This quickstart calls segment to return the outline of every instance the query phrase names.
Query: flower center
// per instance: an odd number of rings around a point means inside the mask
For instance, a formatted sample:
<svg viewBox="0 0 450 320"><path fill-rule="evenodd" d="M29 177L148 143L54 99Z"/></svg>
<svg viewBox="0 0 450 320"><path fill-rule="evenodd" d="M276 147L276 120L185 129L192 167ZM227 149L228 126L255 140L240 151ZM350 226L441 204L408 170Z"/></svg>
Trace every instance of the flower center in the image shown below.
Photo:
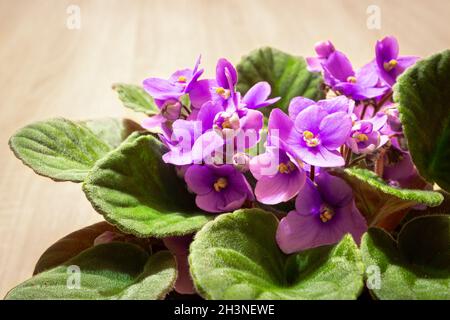
<svg viewBox="0 0 450 320"><path fill-rule="evenodd" d="M215 90L217 94L221 96L222 98L227 99L229 98L231 94L230 90L226 89L225 89L222 87L217 87L219 88L215 88L217 89Z"/></svg>
<svg viewBox="0 0 450 320"><path fill-rule="evenodd" d="M294 163L290 161L286 162L288 163L280 163L278 167L278 171L283 174L288 174L292 172L296 169L296 167Z"/></svg>
<svg viewBox="0 0 450 320"><path fill-rule="evenodd" d="M223 112L218 118L216 122L216 126L222 129L231 129L236 130L240 128L240 119L237 113L235 112L234 112L230 115L229 113Z"/></svg>
<svg viewBox="0 0 450 320"><path fill-rule="evenodd" d="M315 147L319 145L320 143L320 141L317 136L316 136L310 131L307 130L303 132L303 139L306 143L308 147Z"/></svg>
<svg viewBox="0 0 450 320"><path fill-rule="evenodd" d="M187 78L184 76L179 76L177 80L178 82L182 83L186 83L187 82Z"/></svg>
<svg viewBox="0 0 450 320"><path fill-rule="evenodd" d="M398 61L394 59L390 60L389 62L385 62L383 65L384 69L388 72L395 68L398 65Z"/></svg>
<svg viewBox="0 0 450 320"><path fill-rule="evenodd" d="M333 209L326 205L324 205L321 209L320 214L320 218L323 223L325 223L329 221L333 218L334 214L335 214Z"/></svg>
<svg viewBox="0 0 450 320"><path fill-rule="evenodd" d="M364 142L368 140L369 139L367 135L362 133L356 132L353 134L353 138L357 140L359 142Z"/></svg>
<svg viewBox="0 0 450 320"><path fill-rule="evenodd" d="M216 192L219 192L227 187L228 183L227 179L223 177L220 177L213 185Z"/></svg>
<svg viewBox="0 0 450 320"><path fill-rule="evenodd" d="M356 77L352 76L350 76L347 78L347 82L354 83L358 82L357 81Z"/></svg>

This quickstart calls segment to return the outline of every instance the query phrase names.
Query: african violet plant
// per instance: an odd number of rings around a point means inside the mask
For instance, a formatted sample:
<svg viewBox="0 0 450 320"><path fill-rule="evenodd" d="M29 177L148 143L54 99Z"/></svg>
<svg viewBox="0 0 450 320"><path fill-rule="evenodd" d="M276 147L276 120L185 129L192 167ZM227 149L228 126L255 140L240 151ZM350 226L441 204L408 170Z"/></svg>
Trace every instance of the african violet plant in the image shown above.
<svg viewBox="0 0 450 320"><path fill-rule="evenodd" d="M218 60L215 79L203 79L199 58L193 69L176 70L169 79L149 78L140 86L118 84L114 87L125 106L147 115L140 126L132 121L111 119L86 121L55 119L32 124L18 131L9 141L16 156L37 173L57 181L81 182L87 198L106 221L72 233L51 246L38 261L33 277L10 291L7 299L163 299L173 289L180 294L197 294L206 299L356 299L366 286L376 299L450 299L450 226L448 194L450 183L450 50L419 61L416 57L401 56L396 38L386 37L376 43L374 60L355 71L348 58L328 41L316 45L317 56L305 60L270 48L255 50L235 67L225 59ZM78 285L69 286L67 279L78 269Z"/></svg>

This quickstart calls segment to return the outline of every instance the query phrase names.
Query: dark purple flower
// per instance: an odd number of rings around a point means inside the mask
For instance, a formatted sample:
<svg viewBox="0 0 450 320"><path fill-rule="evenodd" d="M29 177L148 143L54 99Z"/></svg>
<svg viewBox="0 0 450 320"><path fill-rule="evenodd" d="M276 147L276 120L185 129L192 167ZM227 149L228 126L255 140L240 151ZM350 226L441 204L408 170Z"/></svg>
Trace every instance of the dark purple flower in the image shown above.
<svg viewBox="0 0 450 320"><path fill-rule="evenodd" d="M416 63L418 59L417 57L405 56L399 56L399 45L396 37L388 36L377 42L376 47L376 61L378 68L379 73L382 78L388 85L392 86L396 81L397 77L405 71L409 67Z"/></svg>
<svg viewBox="0 0 450 320"><path fill-rule="evenodd" d="M322 64L325 63L331 54L336 51L334 45L330 42L332 41L322 41L324 42L320 42L316 43L315 48L316 54L317 52L317 57L307 57L306 59L307 65L307 69L311 72L319 72L323 71L323 69Z"/></svg>
<svg viewBox="0 0 450 320"><path fill-rule="evenodd" d="M193 282L190 275L188 262L189 246L193 239L192 234L187 236L173 237L168 237L163 239L164 244L171 253L175 256L177 265L177 277L175 285L175 291L181 294L193 294L196 292L194 288Z"/></svg>
<svg viewBox="0 0 450 320"><path fill-rule="evenodd" d="M411 187L411 183L415 181L418 177L418 173L412 160L409 152L392 151L394 154L385 156L384 166L383 171L383 179L389 182L390 184L399 186L404 188Z"/></svg>
<svg viewBox="0 0 450 320"><path fill-rule="evenodd" d="M350 134L352 126L352 121L350 116L347 112L341 111L329 113L326 109L333 110L335 99L328 105L326 100L319 105L315 104L307 107L298 112L292 108L289 112L293 119L284 114L280 109L274 109L271 113L268 126L271 144L278 144L285 150L291 154L297 159L300 159L310 165L321 167L328 167L343 166L345 161L337 150L340 146L344 144Z"/></svg>
<svg viewBox="0 0 450 320"><path fill-rule="evenodd" d="M296 199L296 210L292 211L280 221L276 236L277 242L282 251L288 254L319 246L333 244L341 240L346 233L350 233L358 244L362 235L367 229L367 225L365 220L356 207L353 199L352 190L342 179L332 176L325 172L323 172L315 178L316 184L308 179Z"/></svg>
<svg viewBox="0 0 450 320"><path fill-rule="evenodd" d="M389 138L388 136L381 133L381 129L386 125L387 117L384 113L378 113L373 118L366 120L355 121L353 125L352 130L350 136L347 140L346 144L354 153L359 154L368 153L372 152L378 148L382 146L388 142Z"/></svg>
<svg viewBox="0 0 450 320"><path fill-rule="evenodd" d="M258 201L265 204L276 204L288 201L296 196L305 183L306 176L301 164L283 150L278 148L269 146L264 154L259 155L251 159L250 164L250 169L254 177L258 180L255 189L255 195Z"/></svg>
<svg viewBox="0 0 450 320"><path fill-rule="evenodd" d="M185 180L190 190L196 194L196 203L199 208L205 211L215 213L232 211L241 208L246 200L253 201L254 197L250 186L242 173L236 169L231 165L214 166L198 165L193 165L187 169L185 176Z"/></svg>
<svg viewBox="0 0 450 320"><path fill-rule="evenodd" d="M323 65L325 83L335 90L355 100L362 100L380 97L388 91L389 87L382 83L378 74L376 65L374 61L367 64L356 72L354 71L350 61L342 52L334 51Z"/></svg>

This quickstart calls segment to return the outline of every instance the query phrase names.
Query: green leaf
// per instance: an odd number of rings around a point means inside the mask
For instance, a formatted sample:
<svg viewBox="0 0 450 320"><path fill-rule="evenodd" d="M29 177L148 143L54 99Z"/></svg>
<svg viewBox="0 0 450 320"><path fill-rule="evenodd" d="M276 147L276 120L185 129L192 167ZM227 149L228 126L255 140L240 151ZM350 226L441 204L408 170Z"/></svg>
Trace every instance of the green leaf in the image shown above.
<svg viewBox="0 0 450 320"><path fill-rule="evenodd" d="M187 192L187 188L183 180L177 177L174 166L163 162L162 155L168 150L152 135L134 134L106 157L97 162L83 184L83 189L87 197L97 211L104 215L105 219L125 232L141 237L153 236L159 238L171 236L190 234L198 230L214 216L207 214L196 208L193 196Z"/></svg>
<svg viewBox="0 0 450 320"><path fill-rule="evenodd" d="M113 85L113 89L118 93L120 99L124 105L126 107L138 112L144 113L148 115L154 115L159 113L159 109L156 105L152 97L141 87L136 85L124 84L118 84Z"/></svg>
<svg viewBox="0 0 450 320"><path fill-rule="evenodd" d="M105 222L100 222L95 224L74 232L61 239L48 248L42 255L35 266L34 274L40 273L44 271L58 266L77 255L83 251L93 246L95 238L107 231L114 232L119 232L115 227Z"/></svg>
<svg viewBox="0 0 450 320"><path fill-rule="evenodd" d="M439 184L444 189L450 192L450 73L450 49L419 62L405 72L398 81L395 90L395 99L399 104L400 115L411 156L421 175L429 181Z"/></svg>
<svg viewBox="0 0 450 320"><path fill-rule="evenodd" d="M380 281L378 287L371 287L372 292L378 299L450 299L450 216L446 215L422 216L412 220L405 225L399 234L398 242L382 229L372 228L363 236L361 247L362 258L366 267L378 267L380 272ZM367 283L372 283L369 277ZM377 276L371 273L370 277Z"/></svg>
<svg viewBox="0 0 450 320"><path fill-rule="evenodd" d="M334 170L332 173L344 179L350 184L354 191L355 199L357 205L368 221L370 225L374 225L386 217L402 210L410 208L418 204L423 204L432 207L437 206L443 202L443 196L440 192L414 189L403 189L391 186L384 181L373 172L367 169L355 168L349 168L344 170Z"/></svg>
<svg viewBox="0 0 450 320"><path fill-rule="evenodd" d="M99 138L93 132L83 125L64 119L53 119L45 121L36 122L21 129L11 137L9 144L16 157L22 160L24 164L32 168L37 174L45 176L57 181L68 181L79 182L83 181L88 172L93 166L95 162L111 150L110 146Z"/></svg>
<svg viewBox="0 0 450 320"><path fill-rule="evenodd" d="M341 242L333 246L326 246L308 250L291 256L284 255L278 247L275 238L278 221L274 215L258 209L249 209L221 215L200 230L191 245L189 259L192 277L198 292L207 299L356 299L363 287L363 267L357 246L349 235L345 236Z"/></svg>
<svg viewBox="0 0 450 320"><path fill-rule="evenodd" d="M74 258L57 267L41 273L26 281L10 291L4 299L81 299L85 300L108 299L162 299L173 287L176 277L176 263L172 255L167 251L161 251L150 256L142 249L135 245L126 243L113 242L111 243L98 245L84 251ZM80 273L73 272L75 266L79 268ZM79 289L75 286L79 275Z"/></svg>
<svg viewBox="0 0 450 320"><path fill-rule="evenodd" d="M281 97L281 100L273 106L260 109L267 117L273 108L277 107L287 111L291 99L298 96L303 96L314 100L318 100L324 97L321 87L322 79L320 73L311 73L307 69L305 60L301 57L297 57L269 47L265 47L251 52L248 56L244 57L237 66L239 76L238 85L238 91L244 94L256 83L262 81L268 82L272 88L272 92L271 97Z"/></svg>
<svg viewBox="0 0 450 320"><path fill-rule="evenodd" d="M135 122L131 120L127 119L105 118L106 119L98 119L81 122L83 124L88 128L99 138L104 142L108 144L111 148L115 148L119 146L132 132L144 130L141 126Z"/></svg>

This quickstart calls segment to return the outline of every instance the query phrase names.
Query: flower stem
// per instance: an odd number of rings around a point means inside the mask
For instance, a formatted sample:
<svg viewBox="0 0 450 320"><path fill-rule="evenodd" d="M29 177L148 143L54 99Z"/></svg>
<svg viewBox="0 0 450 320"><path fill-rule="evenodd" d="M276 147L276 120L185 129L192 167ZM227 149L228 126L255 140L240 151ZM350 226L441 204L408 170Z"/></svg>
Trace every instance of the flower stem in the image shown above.
<svg viewBox="0 0 450 320"><path fill-rule="evenodd" d="M391 99L393 95L393 92L391 91L384 96L382 98L378 104L377 104L375 112L379 111L387 101Z"/></svg>
<svg viewBox="0 0 450 320"><path fill-rule="evenodd" d="M314 181L315 175L315 166L312 166L311 164L310 171L310 177L311 181L315 182Z"/></svg>

